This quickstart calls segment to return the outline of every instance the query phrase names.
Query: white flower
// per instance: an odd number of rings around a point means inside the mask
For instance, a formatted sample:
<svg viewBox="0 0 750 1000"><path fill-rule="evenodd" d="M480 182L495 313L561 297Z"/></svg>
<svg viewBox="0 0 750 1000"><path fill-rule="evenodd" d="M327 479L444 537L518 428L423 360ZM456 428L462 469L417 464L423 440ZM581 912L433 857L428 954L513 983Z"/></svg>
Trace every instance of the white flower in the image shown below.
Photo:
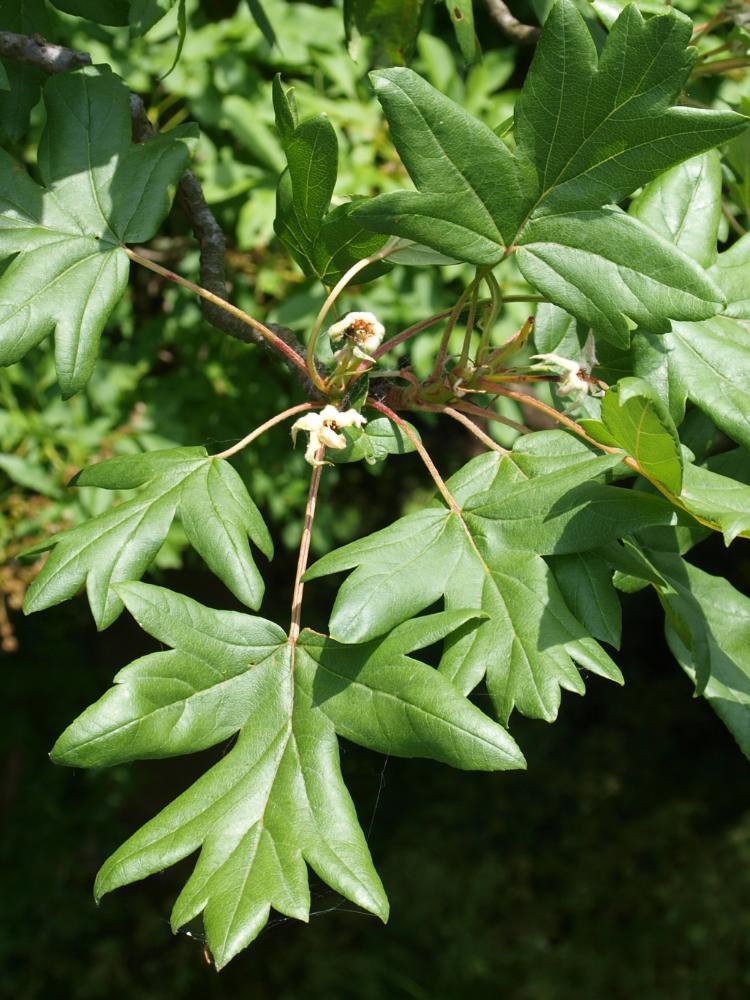
<svg viewBox="0 0 750 1000"><path fill-rule="evenodd" d="M601 395L602 391L590 377L592 368L597 364L594 337L590 332L578 360L566 358L554 353L549 353L532 356L532 360L540 360L545 364L531 367L538 368L553 366L563 370L557 386L557 391L560 396L573 396L571 407L578 406L589 392L593 395Z"/></svg>
<svg viewBox="0 0 750 1000"><path fill-rule="evenodd" d="M337 433L339 429L352 426L361 427L367 422L365 417L355 409L340 411L334 405L328 404L319 412L308 412L292 425L292 440L295 444L298 431L306 431L310 436L304 459L313 466L326 464L316 459L321 446L338 450L345 449L347 441L344 435Z"/></svg>
<svg viewBox="0 0 750 1000"><path fill-rule="evenodd" d="M344 339L348 342L334 355L339 363L353 357L363 360L375 361L370 355L378 348L382 342L385 331L384 327L371 312L351 312L340 321L329 327L328 332L330 339L334 342Z"/></svg>

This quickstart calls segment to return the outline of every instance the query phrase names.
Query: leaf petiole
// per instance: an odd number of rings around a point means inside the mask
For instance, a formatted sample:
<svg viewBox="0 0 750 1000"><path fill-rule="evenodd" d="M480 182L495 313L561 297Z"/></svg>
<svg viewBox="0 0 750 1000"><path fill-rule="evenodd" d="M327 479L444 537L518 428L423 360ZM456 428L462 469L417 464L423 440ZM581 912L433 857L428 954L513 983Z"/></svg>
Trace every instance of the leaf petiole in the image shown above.
<svg viewBox="0 0 750 1000"><path fill-rule="evenodd" d="M122 245L123 252L134 262L183 287L244 322L271 346L285 356L290 362L307 375L307 370L304 360L282 339L262 323L228 301L140 254L128 247Z"/></svg>
<svg viewBox="0 0 750 1000"><path fill-rule="evenodd" d="M604 445L591 436L574 420L533 396L497 386L493 390L499 394L535 408L549 416L594 447L608 454L621 454L623 464L652 484L659 492L675 506L689 514L693 519L714 531L722 531L719 525L694 513L674 494L661 483L648 474L637 460L624 453L622 449Z"/></svg>
<svg viewBox="0 0 750 1000"><path fill-rule="evenodd" d="M304 586L303 578L307 569L312 531L321 476L324 464L325 446L321 445L316 456L316 463L313 468L307 502L302 536L299 550L292 602L291 620L289 632L289 643L294 650L300 635L301 623L301 615Z"/></svg>
<svg viewBox="0 0 750 1000"><path fill-rule="evenodd" d="M460 508L441 477L428 452L417 435L413 431L409 425L392 409L378 400L370 399L367 404L377 410L399 426L412 443L429 472L434 482L450 509L456 514L460 514Z"/></svg>
<svg viewBox="0 0 750 1000"><path fill-rule="evenodd" d="M424 411L441 413L450 417L462 425L488 448L504 455L508 455L509 451L504 448L491 438L476 424L463 413L459 412L457 408L445 405L424 403L420 405L419 409Z"/></svg>
<svg viewBox="0 0 750 1000"><path fill-rule="evenodd" d="M327 394L329 390L327 383L318 374L315 363L315 350L319 334L325 320L336 301L343 291L359 273L372 264L384 259L398 249L398 245L386 245L381 250L358 261L348 269L336 284L327 297L319 311L310 333L307 350L307 372L310 378L321 392Z"/></svg>
<svg viewBox="0 0 750 1000"><path fill-rule="evenodd" d="M289 408L277 414L259 426L231 447L221 452L210 456L215 459L226 459L242 450L272 427L299 413L323 407L322 403L305 402Z"/></svg>

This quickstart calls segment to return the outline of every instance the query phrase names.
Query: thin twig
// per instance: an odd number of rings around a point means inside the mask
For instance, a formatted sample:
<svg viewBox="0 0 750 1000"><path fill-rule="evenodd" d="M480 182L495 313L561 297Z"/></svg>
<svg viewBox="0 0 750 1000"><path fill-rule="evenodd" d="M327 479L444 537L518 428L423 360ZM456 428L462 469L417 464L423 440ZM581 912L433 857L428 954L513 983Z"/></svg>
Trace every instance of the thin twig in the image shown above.
<svg viewBox="0 0 750 1000"><path fill-rule="evenodd" d="M310 545L318 493L322 471L324 464L325 446L321 445L316 456L316 463L313 469L310 483L303 530L300 546L293 594L291 620L289 632L289 642L294 650L300 633L302 604L304 588L303 577L306 571L309 557Z"/></svg>
<svg viewBox="0 0 750 1000"><path fill-rule="evenodd" d="M34 66L50 74L62 73L91 64L91 57L86 53L48 42L39 35L29 36L8 31L0 31L0 57Z"/></svg>
<svg viewBox="0 0 750 1000"><path fill-rule="evenodd" d="M450 406L438 404L426 404L419 404L419 409L430 412L437 412L449 416L461 424L490 449L505 455L509 454L508 450L504 448L496 442L483 431L472 421L467 416Z"/></svg>
<svg viewBox="0 0 750 1000"><path fill-rule="evenodd" d="M398 414L385 404L375 399L368 399L368 405L382 413L399 426L412 443L429 472L439 491L449 507L453 512L460 515L461 511L457 503L448 489L425 447L406 421L401 418Z"/></svg>
<svg viewBox="0 0 750 1000"><path fill-rule="evenodd" d="M732 17L722 11L720 11L706 21L694 26L691 43L695 43L700 36L707 33L717 27L732 20Z"/></svg>
<svg viewBox="0 0 750 1000"><path fill-rule="evenodd" d="M227 284L225 267L226 251L226 237L206 201L201 185L194 173L188 170L183 175L177 188L177 200L189 223L200 249L200 284L220 300L226 301ZM216 329L246 343L258 343L269 347L267 340L238 317L210 300L202 298L201 307L205 320ZM140 96L130 94L130 108L133 125L133 137L136 142L144 142L157 134ZM304 348L289 328L273 324L266 324L266 328L270 330L299 357L304 356ZM304 371L285 353L284 358L302 383L307 396L317 396L317 389Z"/></svg>
<svg viewBox="0 0 750 1000"><path fill-rule="evenodd" d="M430 380L435 380L441 376L447 353L450 338L457 323L464 309L473 284L473 283L464 290L456 304L451 311L442 337Z"/></svg>
<svg viewBox="0 0 750 1000"><path fill-rule="evenodd" d="M255 429L231 447L221 452L210 456L215 459L226 459L242 450L272 427L299 413L318 408L323 404L305 402L289 408L271 418Z"/></svg>
<svg viewBox="0 0 750 1000"><path fill-rule="evenodd" d="M515 430L521 434L526 434L531 432L530 428L503 415L476 405L464 400L451 404L457 409L474 416L492 420L503 424Z"/></svg>
<svg viewBox="0 0 750 1000"><path fill-rule="evenodd" d="M210 302L245 323L284 356L292 364L302 371L306 372L305 361L290 346L265 325L229 302L219 296L145 257L128 247L122 246L122 250L130 259L169 280L189 290L200 297Z"/></svg>
<svg viewBox="0 0 750 1000"><path fill-rule="evenodd" d="M712 61L697 65L692 72L691 77L695 78L700 76L717 75L724 73L743 69L747 69L750 65L750 60L742 57Z"/></svg>
<svg viewBox="0 0 750 1000"><path fill-rule="evenodd" d="M464 339L458 365L460 370L464 370L468 362L471 348L471 339L474 329L477 309L478 291L478 285L476 285L470 298L468 314L465 327Z"/></svg>
<svg viewBox="0 0 750 1000"><path fill-rule="evenodd" d="M358 261L348 269L336 284L329 294L321 307L311 330L307 348L307 367L310 378L323 393L327 392L327 387L317 372L315 360L315 351L318 337L323 324L328 314L342 292L360 272L370 265L378 262L397 250L397 246L386 246L379 251Z"/></svg>
<svg viewBox="0 0 750 1000"><path fill-rule="evenodd" d="M576 421L528 393L524 393L494 384L489 391L515 400L520 403L530 406L544 413L573 432L593 446L610 454L620 453L622 449L607 446L602 444L588 434ZM622 459L628 464L627 458ZM480 379L479 384L480 389L482 388ZM634 471L641 471L639 467Z"/></svg>
<svg viewBox="0 0 750 1000"><path fill-rule="evenodd" d="M477 363L483 364L488 350L493 326L502 302L502 293L498 282L491 270L484 276L491 294L489 307L485 315L483 327L477 354Z"/></svg>
<svg viewBox="0 0 750 1000"><path fill-rule="evenodd" d="M449 509L456 518L465 534L469 544L486 574L490 575L490 570L465 519L461 508L449 490L420 439L406 422L388 406L376 400L368 400L368 404L381 412L400 427L413 444Z"/></svg>
<svg viewBox="0 0 750 1000"><path fill-rule="evenodd" d="M541 28L524 24L513 15L503 0L486 0L488 11L495 22L506 36L517 44L528 45L536 44L541 34Z"/></svg>
<svg viewBox="0 0 750 1000"><path fill-rule="evenodd" d="M442 311L405 329L383 344L373 353L373 358L377 360L386 353L413 336L427 329L436 323L447 317L452 313L453 309L451 308Z"/></svg>

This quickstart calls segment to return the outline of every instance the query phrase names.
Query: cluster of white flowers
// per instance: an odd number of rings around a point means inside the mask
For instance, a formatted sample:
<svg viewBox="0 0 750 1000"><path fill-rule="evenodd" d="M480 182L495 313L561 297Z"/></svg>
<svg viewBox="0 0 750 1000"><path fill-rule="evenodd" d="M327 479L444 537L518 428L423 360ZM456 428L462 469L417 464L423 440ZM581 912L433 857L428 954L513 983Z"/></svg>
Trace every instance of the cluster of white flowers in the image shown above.
<svg viewBox="0 0 750 1000"><path fill-rule="evenodd" d="M338 433L339 429L353 426L362 427L367 421L361 413L353 409L342 411L332 404L328 404L319 412L308 413L296 421L292 428L292 439L295 444L298 431L306 431L310 436L305 454L305 461L314 466L326 464L316 458L321 447L339 450L346 448L346 437Z"/></svg>
<svg viewBox="0 0 750 1000"><path fill-rule="evenodd" d="M385 331L383 326L371 312L352 312L329 328L328 333L332 343L344 340L344 344L334 355L339 368L348 367L354 359L365 360L375 363L372 354L381 345Z"/></svg>

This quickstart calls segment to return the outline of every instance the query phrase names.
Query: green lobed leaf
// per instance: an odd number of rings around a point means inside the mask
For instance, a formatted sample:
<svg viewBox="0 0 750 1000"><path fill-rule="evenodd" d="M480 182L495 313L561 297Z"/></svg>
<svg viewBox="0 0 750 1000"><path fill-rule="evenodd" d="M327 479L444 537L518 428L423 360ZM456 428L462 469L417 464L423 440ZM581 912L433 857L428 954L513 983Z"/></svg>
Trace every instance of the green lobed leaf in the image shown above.
<svg viewBox="0 0 750 1000"><path fill-rule="evenodd" d="M745 234L727 250L719 255L710 273L726 297L727 306L724 312L727 316L742 320L750 320L750 294L747 277L750 272L750 234Z"/></svg>
<svg viewBox="0 0 750 1000"><path fill-rule="evenodd" d="M630 214L691 257L703 267L708 268L716 261L718 232L721 215L721 159L717 150L709 150L674 167L649 183L629 207Z"/></svg>
<svg viewBox="0 0 750 1000"><path fill-rule="evenodd" d="M677 427L683 423L690 389L689 374L675 360L673 332L662 334L655 334L641 328L633 335L629 356L633 375L646 381L653 387L656 394L665 404L672 420ZM671 325L673 331L681 324L675 322ZM705 323L713 323L719 317L715 317ZM696 322L695 327L703 325Z"/></svg>
<svg viewBox="0 0 750 1000"><path fill-rule="evenodd" d="M355 198L333 208L324 219L309 258L314 272L322 283L329 287L333 286L353 264L375 253L382 248L385 241L383 234L375 234L361 225L356 218L356 208L365 199ZM358 282L363 283L373 279L386 271L388 267L386 261L370 265L357 275Z"/></svg>
<svg viewBox="0 0 750 1000"><path fill-rule="evenodd" d="M631 330L641 324L654 332L666 332L669 328L668 318L697 320L712 316L721 309L722 293L699 265L633 218L613 208L541 217L531 221L523 230L518 241L517 263L524 277L552 301L590 326L599 334L616 345L627 346Z"/></svg>
<svg viewBox="0 0 750 1000"><path fill-rule="evenodd" d="M705 698L733 735L745 756L750 757L750 599L736 590L727 580L709 574L695 567L676 554L639 550L630 543L626 548L610 553L615 560L624 557L623 567L630 573L652 584L659 595L665 611L665 630L668 643L676 659L694 683L697 693Z"/></svg>
<svg viewBox="0 0 750 1000"><path fill-rule="evenodd" d="M204 448L180 448L113 459L85 469L76 479L76 485L115 489L141 489L137 496L75 528L62 532L30 551L54 549L27 592L24 607L27 614L42 610L74 596L85 583L91 610L99 630L109 626L123 610L116 588L117 583L139 579L154 559L165 539L174 517L179 516L188 539L209 567L242 602L256 609L263 596L263 582L252 555L247 537L270 559L274 550L265 523L237 473L227 462L209 457Z"/></svg>
<svg viewBox="0 0 750 1000"><path fill-rule="evenodd" d="M738 443L750 448L750 334L744 324L726 317L718 316L700 323L674 323L671 332L665 336L665 344L670 366L683 381L688 397L714 421L716 425Z"/></svg>
<svg viewBox="0 0 750 1000"><path fill-rule="evenodd" d="M407 757L429 757L457 768L488 771L522 767L526 764L511 736L465 698L443 675L405 654L413 647L415 628L400 628L383 640L358 647L338 643L325 636L307 631L302 638L297 662L298 684L334 724L338 734L358 744L380 752ZM428 630L429 642L437 641L476 615L473 611L459 611L417 619L417 626ZM434 629L432 619L442 620L440 629Z"/></svg>
<svg viewBox="0 0 750 1000"><path fill-rule="evenodd" d="M355 216L370 228L397 235L432 248L448 256L478 264L497 263L522 219L523 195L514 160L507 146L488 128L409 69L395 68L371 73L374 89L388 120L392 141L419 192L389 192L359 206Z"/></svg>
<svg viewBox="0 0 750 1000"><path fill-rule="evenodd" d="M717 426L739 443L750 445L748 418L750 411L750 353L747 330L743 324L727 316L717 316L702 322L675 321L663 338L641 329L633 339L632 350L633 373L647 380L670 405L670 412L677 423L682 421L687 397L709 416ZM726 311L730 316L750 316L744 305L746 274L750 273L749 243L740 240L717 259L716 244L721 207L721 176L717 154L712 151L677 166L649 184L629 210L656 232L664 235L706 267L728 300Z"/></svg>
<svg viewBox="0 0 750 1000"><path fill-rule="evenodd" d="M620 380L616 385L607 390L602 401L601 416L602 422L611 439L636 459L648 477L664 485L674 494L679 494L682 488L683 462L677 430L666 407L653 388L642 379L632 377Z"/></svg>
<svg viewBox="0 0 750 1000"><path fill-rule="evenodd" d="M622 628L622 614L619 597L612 581L612 569L597 550L546 557L565 601L575 617L593 637L619 648Z"/></svg>
<svg viewBox="0 0 750 1000"><path fill-rule="evenodd" d="M281 75L277 73L272 82L272 95L275 117L275 124L283 144L291 139L298 124L298 113L293 88L285 92Z"/></svg>
<svg viewBox="0 0 750 1000"><path fill-rule="evenodd" d="M149 240L168 211L174 187L188 160L190 128L177 129L140 145L132 145L127 88L109 70L87 68L52 78L45 87L47 122L39 148L38 163L45 188L38 187L8 155L0 151L0 257L16 255L0 279L0 365L13 364L53 331L55 335L55 360L62 392L67 397L84 386L94 367L101 330L126 285L129 264L120 244Z"/></svg>
<svg viewBox="0 0 750 1000"><path fill-rule="evenodd" d="M172 649L141 657L115 675L114 686L72 723L56 742L50 756L57 763L78 767L101 767L132 760L165 757L202 750L228 739L244 725L269 674L277 671L278 650L287 641L283 630L272 622L235 612L211 610L186 597L147 584L123 584L118 590L141 628Z"/></svg>
<svg viewBox="0 0 750 1000"><path fill-rule="evenodd" d="M746 119L733 113L674 106L693 64L690 20L672 9L645 22L633 4L624 9L598 56L587 27L571 0L557 0L545 27L515 112L517 151L515 156L495 134L408 69L390 69L372 75L399 154L418 190L386 193L360 206L355 213L368 227L409 239L450 257L482 266L499 262L507 252L517 249L522 274L552 301L617 344L627 345L630 329L639 323L666 332L669 319L703 319L720 311L723 295L698 264L671 244L603 206L617 201L670 167L734 137L746 128Z"/></svg>
<svg viewBox="0 0 750 1000"><path fill-rule="evenodd" d="M558 306L543 301L537 307L534 326L533 339L537 353L556 353L561 356L573 358L580 355L582 348L579 326L575 318Z"/></svg>
<svg viewBox="0 0 750 1000"><path fill-rule="evenodd" d="M558 0L550 12L515 111L516 133L520 158L534 165L536 176L532 214L553 214L590 209L617 202L671 166L738 135L746 126L746 120L733 112L719 112L672 105L678 100L694 62L695 50L690 47L692 21L673 8L645 21L635 4L628 4L614 23L599 55L586 23L571 0Z"/></svg>
<svg viewBox="0 0 750 1000"><path fill-rule="evenodd" d="M526 714L550 720L557 715L561 688L583 692L583 683L573 661L600 675L621 681L618 669L572 614L541 555L587 550L650 523L674 523L674 512L665 501L645 495L603 484L600 479L619 463L618 455L597 457L563 432L542 432L520 442L510 457L488 454L473 460L446 483L459 509L453 511L440 502L400 519L385 529L324 556L307 571L306 580L352 568L356 569L338 591L329 629L337 642L366 642L414 616L442 597L448 609L473 608L487 616L473 632L449 638L440 668L464 693L473 689L487 674L487 687L501 719L506 721L515 705Z"/></svg>
<svg viewBox="0 0 750 1000"><path fill-rule="evenodd" d="M157 872L201 849L198 860L172 911L174 930L202 914L208 945L219 969L260 933L272 908L285 915L307 921L310 905L306 865L349 900L387 920L388 903L341 775L336 733L389 754L431 757L458 767L489 770L524 767L524 759L510 735L462 696L442 675L407 654L440 640L475 617L471 611L436 614L417 620L366 646L342 646L317 633L304 632L296 648L276 625L255 617L205 608L190 599L148 584L126 583L118 589L139 624L172 650L140 658L116 676L115 686L68 728L53 748L53 760L73 766L102 766L142 757L164 756L204 749L240 732L234 746L218 763L121 846L103 866L96 880L96 897Z"/></svg>
<svg viewBox="0 0 750 1000"><path fill-rule="evenodd" d="M298 123L296 108L277 75L272 86L277 129L281 137L288 166L279 179L277 190L277 209L274 224L275 231L305 272L316 276L324 285L331 287L356 262L379 250L384 241L383 236L372 233L353 219L353 211L362 199L355 199L329 210L338 171L338 144L335 132L329 120L322 114ZM383 264L370 266L358 276L360 281L370 280L385 270Z"/></svg>
<svg viewBox="0 0 750 1000"><path fill-rule="evenodd" d="M338 144L333 127L327 117L321 114L306 120L297 126L284 144L293 196L293 203L297 218L308 240L312 243L317 235L325 215L328 211L336 180L338 165Z"/></svg>
<svg viewBox="0 0 750 1000"><path fill-rule="evenodd" d="M746 757L750 758L750 599L738 591L725 579L711 575L683 561L680 574L697 603L700 613L692 619L692 634L687 642L667 620L666 634L670 649L687 674L697 683L702 673L706 675L702 693L732 734Z"/></svg>
<svg viewBox="0 0 750 1000"><path fill-rule="evenodd" d="M680 500L691 513L698 517L717 524L722 532L727 545L738 536L750 537L750 486L733 478L693 464L686 464Z"/></svg>

